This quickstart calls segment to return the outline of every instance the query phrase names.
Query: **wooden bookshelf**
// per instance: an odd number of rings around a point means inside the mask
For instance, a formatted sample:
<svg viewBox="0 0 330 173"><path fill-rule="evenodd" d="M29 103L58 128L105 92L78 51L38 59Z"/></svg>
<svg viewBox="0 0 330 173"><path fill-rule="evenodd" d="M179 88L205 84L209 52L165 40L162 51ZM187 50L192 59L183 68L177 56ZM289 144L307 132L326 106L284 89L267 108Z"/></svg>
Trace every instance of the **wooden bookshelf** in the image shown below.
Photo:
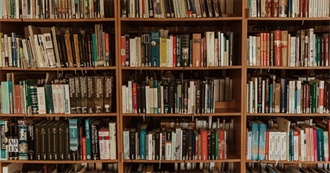
<svg viewBox="0 0 330 173"><path fill-rule="evenodd" d="M37 72L51 72L57 75L67 72L104 73L109 72L114 73L115 78L114 101L114 112L108 113L78 114L33 114L29 115L23 114L0 114L0 118L7 117L41 117L45 118L56 117L60 117L64 118L69 117L110 117L116 119L117 155L117 159L113 160L80 160L76 161L48 160L9 160L0 162L0 167L10 163L41 164L63 164L86 163L114 163L118 164L118 173L124 172L125 166L132 163L136 164L161 163L171 164L180 163L205 163L209 162L222 163L234 163L236 172L245 172L247 164L257 162L273 164L329 164L329 162L321 161L260 161L246 160L246 153L247 139L246 132L248 119L252 118L256 119L266 117L323 117L330 116L329 113L320 114L320 113L297 114L281 113L248 113L246 85L248 81L248 76L255 71L279 71L284 74L288 72L296 71L310 73L313 71L325 71L329 70L329 66L300 66L296 67L288 66L261 66L255 65L251 67L248 63L248 52L249 46L246 39L252 34L269 31L261 29L268 27L271 28L282 24L286 27L301 28L312 27L313 24L326 27L330 26L330 17L251 17L247 14L248 8L248 2L244 0L233 0L235 5L234 9L235 13L233 16L192 18L123 18L121 14L121 1L111 0L114 7L113 13L110 17L104 18L80 19L0 19L0 32L6 33L17 32L24 35L24 27L31 25L39 27L48 27L57 26L64 27L68 26L73 27L88 26L92 27L96 24L100 24L112 28L112 34L114 40L113 51L115 62L112 66L100 67L72 67L50 68L30 68L0 67L0 80L5 81L7 73L18 72L27 74ZM123 159L123 132L125 128L137 128L138 123L147 119L172 119L179 118L215 118L234 119L235 134L231 148L228 152L228 159L210 160L155 160ZM215 102L214 113L123 113L122 107L123 105L122 88L133 76L137 76L142 74L164 74L169 71L173 76L182 73L186 79L195 78L189 74L198 73L202 75L206 75L220 77L230 77L233 81L233 102ZM190 34L199 33L203 36L206 31L222 31L226 32L230 31L234 32L233 60L232 65L204 67L158 67L144 66L138 67L122 66L121 60L121 36L128 34L133 37L159 30L160 29L168 29L170 34ZM258 28L261 30L250 30L254 27ZM295 29L288 31L295 33Z"/></svg>

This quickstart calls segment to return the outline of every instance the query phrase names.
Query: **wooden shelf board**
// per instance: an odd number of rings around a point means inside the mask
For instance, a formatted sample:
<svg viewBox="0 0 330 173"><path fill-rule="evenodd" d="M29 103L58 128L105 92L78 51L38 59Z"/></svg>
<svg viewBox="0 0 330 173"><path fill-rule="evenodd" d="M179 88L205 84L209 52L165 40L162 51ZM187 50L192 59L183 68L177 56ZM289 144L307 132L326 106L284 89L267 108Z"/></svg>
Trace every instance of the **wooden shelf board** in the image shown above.
<svg viewBox="0 0 330 173"><path fill-rule="evenodd" d="M136 159L138 160L124 160L124 163L206 163L213 162L217 163L226 162L241 162L241 159L229 159L213 160L140 160Z"/></svg>
<svg viewBox="0 0 330 173"><path fill-rule="evenodd" d="M209 67L119 67L123 70L215 70L236 69L240 69L243 67L239 65L236 66L227 66Z"/></svg>
<svg viewBox="0 0 330 173"><path fill-rule="evenodd" d="M137 116L137 117L142 116L140 117L144 116L159 117L179 117L186 116L184 117L199 116L239 116L242 114L239 112L225 112L223 113L203 113L197 114L199 113L193 114L147 114L131 113L126 113L122 114L124 117Z"/></svg>
<svg viewBox="0 0 330 173"><path fill-rule="evenodd" d="M59 22L57 23L66 22L71 22L69 23L76 22L101 22L105 21L103 22L110 21L115 21L115 18L95 18L91 19L22 19L22 22L34 22L38 23L47 22Z"/></svg>
<svg viewBox="0 0 330 173"><path fill-rule="evenodd" d="M243 17L217 17L212 18L120 18L120 21L138 21L155 22L172 21L178 22L181 21L215 21L238 21L243 19Z"/></svg>
<svg viewBox="0 0 330 173"><path fill-rule="evenodd" d="M321 114L317 113L302 114L301 112L301 114L287 113L246 113L247 116L276 116L274 117L279 116L298 116L302 117L317 116L330 116L330 114L328 113Z"/></svg>
<svg viewBox="0 0 330 173"><path fill-rule="evenodd" d="M330 19L330 17L251 17L246 19L249 21L329 21Z"/></svg>
<svg viewBox="0 0 330 173"><path fill-rule="evenodd" d="M261 160L263 161L257 160L258 161L254 160L246 160L247 163L254 163L252 162L259 163L272 163L276 164L274 163L285 164L329 164L329 161L287 161L281 160L283 161L279 160L281 161L267 160Z"/></svg>
<svg viewBox="0 0 330 173"><path fill-rule="evenodd" d="M7 71L76 71L74 70L79 71L84 70L82 71L89 70L87 71L96 70L114 70L117 68L114 66L110 66L106 67L73 67L55 68L33 68L25 69L13 67L4 67L0 68L0 70Z"/></svg>
<svg viewBox="0 0 330 173"><path fill-rule="evenodd" d="M117 116L117 113L96 113L92 114L34 114L30 115L24 114L0 114L1 117L93 117L91 116L95 117L98 116L102 117L107 116Z"/></svg>
<svg viewBox="0 0 330 173"><path fill-rule="evenodd" d="M0 22L20 22L23 20L21 19L6 19L0 18Z"/></svg>
<svg viewBox="0 0 330 173"><path fill-rule="evenodd" d="M117 158L116 160L79 160L75 161L71 160L13 160L1 161L1 163L16 163L33 164L66 164L83 163L114 163L118 162Z"/></svg>
<svg viewBox="0 0 330 173"><path fill-rule="evenodd" d="M299 66L299 67L281 66L247 66L247 69L275 69L292 70L329 70L330 67L329 66L325 66L311 67L303 67Z"/></svg>

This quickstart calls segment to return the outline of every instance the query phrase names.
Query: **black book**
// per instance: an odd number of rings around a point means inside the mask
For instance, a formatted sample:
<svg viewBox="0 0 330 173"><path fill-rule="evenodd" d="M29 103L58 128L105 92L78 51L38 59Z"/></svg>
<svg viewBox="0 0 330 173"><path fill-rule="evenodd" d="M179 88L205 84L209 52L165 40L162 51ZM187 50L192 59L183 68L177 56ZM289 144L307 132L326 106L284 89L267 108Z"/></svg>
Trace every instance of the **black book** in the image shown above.
<svg viewBox="0 0 330 173"><path fill-rule="evenodd" d="M64 65L64 67L69 67L69 64L68 59L66 46L65 41L65 34L63 33L61 33L60 37L61 47L63 59Z"/></svg>
<svg viewBox="0 0 330 173"><path fill-rule="evenodd" d="M75 34L71 33L70 36L70 38L71 42L70 40L71 49L72 59L73 67L77 67L77 60L76 53L74 53L78 50L75 50L74 40L74 36L73 35Z"/></svg>
<svg viewBox="0 0 330 173"><path fill-rule="evenodd" d="M150 55L151 57L150 52L151 54L150 45L150 35L148 34L143 34L142 37L142 47L140 48L144 48L142 50L144 56L142 56L142 67L143 65L146 66L151 66L150 59Z"/></svg>
<svg viewBox="0 0 330 173"><path fill-rule="evenodd" d="M80 62L80 66L82 67L86 67L85 51L85 47L84 49L85 43L86 45L84 38L85 34L84 32L86 31L80 31L80 34L78 34L78 39L79 43L82 43L78 45L79 50Z"/></svg>
<svg viewBox="0 0 330 173"><path fill-rule="evenodd" d="M188 126L187 132L188 136L188 140L187 138L188 143L186 144L188 144L187 147L187 154L188 158L185 159L190 160L194 159L193 158L193 143L195 143L195 140L193 136L193 128L192 126Z"/></svg>
<svg viewBox="0 0 330 173"><path fill-rule="evenodd" d="M164 80L163 83L163 98L164 98L163 102L164 106L164 110L163 110L165 114L170 113L169 102L169 84L167 80Z"/></svg>
<svg viewBox="0 0 330 173"><path fill-rule="evenodd" d="M176 37L176 55L177 59L176 62L177 60L176 65L177 67L181 67L182 65L182 47L181 40L182 42L181 35L182 34L177 34Z"/></svg>
<svg viewBox="0 0 330 173"><path fill-rule="evenodd" d="M141 108L141 109L142 112L140 112L145 114L146 112L146 98L147 100L146 95L146 85L145 81L143 81L141 87L141 101L142 99L141 103L142 101Z"/></svg>
<svg viewBox="0 0 330 173"><path fill-rule="evenodd" d="M98 120L94 120L91 124L91 139L92 155L92 160L99 160L100 158L99 144L98 139L99 141L98 136L98 132L100 125L101 122Z"/></svg>
<svg viewBox="0 0 330 173"><path fill-rule="evenodd" d="M88 35L87 33L87 37L88 53L88 62L87 66L90 67L94 67L93 54L93 48L92 35L90 32Z"/></svg>
<svg viewBox="0 0 330 173"><path fill-rule="evenodd" d="M215 149L216 149L215 145L218 145L218 141L216 141L216 135L217 131L213 129L210 129L211 137L211 159L213 160L217 159L215 157Z"/></svg>
<svg viewBox="0 0 330 173"><path fill-rule="evenodd" d="M64 158L65 156L64 160L71 160L73 159L71 155L70 149L70 145L69 130L69 125L68 121L64 121L66 122L63 122L63 126L62 126L64 130L64 134L63 132L62 136L64 139Z"/></svg>
<svg viewBox="0 0 330 173"><path fill-rule="evenodd" d="M53 124L51 128L51 142L53 143L52 154L52 159L55 160L60 160L59 155L59 146L63 144L61 143L59 143L59 126L61 122L62 121L57 121L54 123Z"/></svg>
<svg viewBox="0 0 330 173"><path fill-rule="evenodd" d="M202 101L201 92L201 81L199 80L195 80L194 83L195 83L196 91L195 96L196 94L196 100L195 104L196 103L194 112L199 114L200 112L201 114L201 99Z"/></svg>
<svg viewBox="0 0 330 173"><path fill-rule="evenodd" d="M74 77L75 92L74 93L76 110L75 110L77 114L78 114L82 113L82 109L80 108L82 108L81 103L82 105L81 98L81 94L80 79L77 75L76 77Z"/></svg>
<svg viewBox="0 0 330 173"><path fill-rule="evenodd" d="M206 105L205 100L205 91L206 87L205 89L206 85L206 81L204 79L201 83L201 92L200 90L201 94L201 113L205 113L206 112L205 107L205 103Z"/></svg>
<svg viewBox="0 0 330 173"><path fill-rule="evenodd" d="M211 160L212 160L212 153L213 155L212 150L211 144L212 146L212 139L211 141L212 132L210 128L208 131L207 129L207 141L208 139L207 145L208 149L207 147L208 155L208 159Z"/></svg>
<svg viewBox="0 0 330 173"><path fill-rule="evenodd" d="M181 112L186 113L188 113L188 89L189 81L186 79L183 80L182 90L182 94L183 98L182 96L183 104L182 109L183 111Z"/></svg>
<svg viewBox="0 0 330 173"><path fill-rule="evenodd" d="M137 109L138 113L142 113L142 93L141 89L142 91L141 84L137 83L136 86L137 84L137 105L138 111Z"/></svg>
<svg viewBox="0 0 330 173"><path fill-rule="evenodd" d="M206 7L207 11L208 17L214 17L213 13L212 0L206 0L206 5L207 9Z"/></svg>
<svg viewBox="0 0 330 173"><path fill-rule="evenodd" d="M64 67L64 57L63 53L64 54L62 49L62 45L63 43L61 39L61 34L56 33L56 37L55 35L57 42L53 44L57 44L58 50L60 61L60 66L63 67Z"/></svg>
<svg viewBox="0 0 330 173"><path fill-rule="evenodd" d="M168 95L169 107L169 113L173 113L171 114L175 113L175 89L176 85L175 87L175 81L173 80L171 80L169 84L169 91Z"/></svg>
<svg viewBox="0 0 330 173"><path fill-rule="evenodd" d="M104 107L103 105L104 111L102 112L106 113L110 113L112 110L112 102L114 83L114 77L112 76L105 76L104 79L104 102L103 100Z"/></svg>
<svg viewBox="0 0 330 173"><path fill-rule="evenodd" d="M281 93L280 108L280 112L282 113L286 113L287 109L287 82L288 84L287 79L283 78L280 79L281 85ZM312 88L311 86L310 88Z"/></svg>
<svg viewBox="0 0 330 173"><path fill-rule="evenodd" d="M58 140L57 145L58 147L57 154L58 152L57 156L57 160L64 160L66 159L65 154L65 146L66 148L65 140L66 142L65 133L66 135L65 130L64 123L67 123L65 122L59 122L58 125L58 129L57 133L58 135L57 142Z"/></svg>
<svg viewBox="0 0 330 173"><path fill-rule="evenodd" d="M8 130L8 134L7 139L8 137L8 150L9 160L17 160L18 158L18 127L16 123L11 122L11 124L9 121Z"/></svg>
<svg viewBox="0 0 330 173"><path fill-rule="evenodd" d="M187 145L188 139L188 134L187 129L182 129L182 156L183 158L181 159L186 160L188 159L187 154L187 149L188 143Z"/></svg>
<svg viewBox="0 0 330 173"><path fill-rule="evenodd" d="M131 128L129 132L130 149L130 158L131 160L135 160L136 158L135 144L136 145L138 145L134 142L136 141L135 137L136 139L135 132L136 134L136 130L135 128Z"/></svg>
<svg viewBox="0 0 330 173"><path fill-rule="evenodd" d="M161 159L160 156L160 150L161 146L160 139L160 129L156 129L155 134L155 160L159 160Z"/></svg>
<svg viewBox="0 0 330 173"><path fill-rule="evenodd" d="M149 10L149 18L154 18L154 12L155 14L154 9L154 1L152 0L148 0Z"/></svg>
<svg viewBox="0 0 330 173"><path fill-rule="evenodd" d="M80 79L80 95L81 111L82 114L86 114L87 112L87 77L85 76L81 76L79 77Z"/></svg>
<svg viewBox="0 0 330 173"><path fill-rule="evenodd" d="M182 34L181 44L182 52L182 66L184 67L188 67L190 66L189 59L189 53L190 43L189 34Z"/></svg>
<svg viewBox="0 0 330 173"><path fill-rule="evenodd" d="M47 155L48 147L50 146L48 142L48 129L47 131L49 124L50 122L51 124L51 121L47 121L41 124L39 124L39 128L40 132L39 130L40 148L41 148L40 152L40 156L41 160L47 160Z"/></svg>
<svg viewBox="0 0 330 173"><path fill-rule="evenodd" d="M53 129L54 131L53 127L56 122L57 121L51 121L46 127L45 125L46 135L47 144L49 144L46 147L46 160L54 160L53 155L55 154L53 153L55 142L53 140Z"/></svg>
<svg viewBox="0 0 330 173"><path fill-rule="evenodd" d="M95 102L95 85L94 81L95 81L93 76L88 76L87 79L87 112L90 113L95 113L95 108L94 110L95 104L94 106Z"/></svg>
<svg viewBox="0 0 330 173"><path fill-rule="evenodd" d="M121 17L123 18L127 18L128 15L127 10L128 4L127 6L128 2L127 1L129 0L121 0Z"/></svg>
<svg viewBox="0 0 330 173"><path fill-rule="evenodd" d="M35 158L35 138L34 134L35 136L34 129L35 131L34 125L35 127L36 122L31 120L32 121L28 122L27 132L28 134L27 138L28 150L28 160L35 160L36 156Z"/></svg>

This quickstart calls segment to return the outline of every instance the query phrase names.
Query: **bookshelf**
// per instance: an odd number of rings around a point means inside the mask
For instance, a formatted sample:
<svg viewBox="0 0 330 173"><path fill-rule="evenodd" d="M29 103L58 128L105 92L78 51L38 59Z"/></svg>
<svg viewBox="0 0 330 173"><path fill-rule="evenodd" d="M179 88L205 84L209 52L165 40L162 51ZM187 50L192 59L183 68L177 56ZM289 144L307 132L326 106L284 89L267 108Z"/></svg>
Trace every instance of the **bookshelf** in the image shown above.
<svg viewBox="0 0 330 173"><path fill-rule="evenodd" d="M247 38L266 32L270 33L276 30L286 30L294 36L298 29L307 29L313 27L318 34L329 33L330 17L277 17L251 17L251 11L249 11L249 1L239 0L233 0L234 5L231 14L223 13L223 17L181 18L154 18L132 17L136 14L123 11L124 1L106 0L110 5L110 12L105 18L57 19L0 19L0 32L9 34L13 32L26 35L24 28L30 25L41 28L49 28L54 26L60 28L68 27L72 29L88 27L94 29L96 24L102 24L110 34L110 48L112 61L110 66L85 67L23 68L2 66L0 70L0 81L7 81L7 73L24 74L40 74L49 73L57 77L63 74L85 74L90 75L107 73L115 77L112 104L112 111L108 113L74 114L53 113L39 114L1 113L1 119L10 118L35 118L40 117L44 119L89 118L106 118L116 121L116 159L96 160L72 160L68 161L58 160L8 160L0 162L1 168L11 163L23 163L28 165L57 164L67 164L86 163L90 165L116 164L119 172L123 172L130 165L148 164L159 165L161 169L167 167L173 170L177 167L198 166L210 164L216 168L229 167L235 172L246 172L246 168L255 163L265 164L304 165L329 164L325 161L293 161L281 160L277 162L270 160L250 160L246 158L247 138L246 130L250 119L260 120L275 119L279 117L296 117L301 119L311 117L327 117L330 113L284 113L280 112L268 113L249 112L249 93L246 88L251 76L258 73L276 74L278 76L310 75L328 71L328 66L282 66L250 64L249 45ZM147 124L147 133L163 129L162 125L174 131L173 124L178 121L196 122L200 120L206 122L213 122L222 121L224 126L232 127L232 135L227 143L227 158L213 159L208 158L204 159L178 158L174 155L169 159L139 159L140 155L135 155L133 159L124 157L125 146L124 131L132 129L139 131L141 124ZM217 33L222 33L227 40L232 44L231 58L227 60L222 59L222 62L209 62L213 65L173 66L171 61L166 65L139 65L147 61L129 57L137 57L138 52L132 52L128 47L131 42L142 43L137 41L145 34L153 34L162 30L169 31L165 36L157 36L161 39L172 36L181 37L188 35L191 40L196 33L205 38L209 31L214 33L213 38L221 38ZM232 96L230 101L216 101L208 111L195 112L196 107L189 102L187 112L179 110L166 113L164 107L160 107L158 101L148 101L151 105L156 106L152 111L138 111L139 104L133 101L131 107L127 106L126 94L134 92L125 89L132 83L143 86L147 76L149 80L158 81L157 85L164 85L164 81L170 81L184 80L196 82L211 81L215 79L224 79L228 76L232 81ZM187 45L189 56L193 56L193 42L192 45ZM230 31L234 38L230 41ZM152 64L153 60L149 57L149 63ZM159 89L155 86L156 96ZM206 44L205 52L209 51ZM166 54L168 50L161 50ZM155 105L151 102L157 102Z"/></svg>

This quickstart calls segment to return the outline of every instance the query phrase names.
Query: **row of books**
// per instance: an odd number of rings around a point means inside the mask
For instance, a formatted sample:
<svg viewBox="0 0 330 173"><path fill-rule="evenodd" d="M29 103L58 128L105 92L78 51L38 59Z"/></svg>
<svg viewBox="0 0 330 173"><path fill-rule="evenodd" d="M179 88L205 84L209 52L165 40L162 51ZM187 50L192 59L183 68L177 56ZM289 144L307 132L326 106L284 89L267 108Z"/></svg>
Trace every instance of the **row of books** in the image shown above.
<svg viewBox="0 0 330 173"><path fill-rule="evenodd" d="M215 102L229 102L233 101L233 93L232 86L233 80L228 77L223 78L213 78L201 80L175 79L167 79L159 80L151 78L148 80L140 82L134 81L128 81L127 84L122 86L122 96L123 100L122 107L123 113L152 113L157 114L190 113L215 113Z"/></svg>
<svg viewBox="0 0 330 173"><path fill-rule="evenodd" d="M90 167L91 164L80 163L72 164L61 164L63 165L48 164L42 165L44 164L33 165L33 167L29 167L25 165L22 163L10 163L10 164L2 166L2 172L5 173L55 173L59 172L64 173L113 173L117 172L117 165L115 164L105 164L106 168L102 169L103 165L99 166L100 164L97 163L98 166L96 168Z"/></svg>
<svg viewBox="0 0 330 173"><path fill-rule="evenodd" d="M76 30L70 30L70 28L57 28L59 27L41 28L35 27L31 25L25 28L25 37L13 32L9 34L4 33L0 33L1 42L0 43L1 50L0 59L0 66L3 67L35 68L39 68L48 67L52 68L57 67L87 67L106 66L110 66L112 63L110 50L111 42L110 33L104 31L102 24L98 24L93 28L83 28Z"/></svg>
<svg viewBox="0 0 330 173"><path fill-rule="evenodd" d="M329 125L330 120L326 118L306 119L286 119L282 117L277 117L275 121L271 119L266 122L259 120L254 121L250 120L248 121L247 142L247 151L246 159L251 160L276 160L299 161L329 161Z"/></svg>
<svg viewBox="0 0 330 173"><path fill-rule="evenodd" d="M330 104L329 99L329 81L326 79L321 79L314 77L299 77L290 79L286 78L278 78L274 75L270 74L266 74L255 77L251 77L248 81L247 86L247 111L250 113L307 113L329 113Z"/></svg>
<svg viewBox="0 0 330 173"><path fill-rule="evenodd" d="M231 166L232 168L234 164L230 163L221 163L221 165L216 167L217 168L199 168L199 169L193 166L189 167L190 166L187 167L186 168L184 163L180 163L180 169L176 167L174 171L169 171L172 169L166 168L168 170L161 169L156 166L157 165L151 164L146 164L148 165L142 164L133 164L126 166L125 165L124 173L228 173L232 172ZM192 165L196 165L196 163L191 163Z"/></svg>
<svg viewBox="0 0 330 173"><path fill-rule="evenodd" d="M123 132L123 141L124 159L129 159L136 160L134 159L149 160L210 160L227 159L227 146L233 141L232 139L234 135L233 126L234 122L233 118L227 121L223 118L223 122L211 122L210 129L207 125L206 120L196 120L196 122L179 122L175 124L170 122L161 122L161 128L148 129L148 125L144 123L139 125L138 128L125 128Z"/></svg>
<svg viewBox="0 0 330 173"><path fill-rule="evenodd" d="M249 12L249 16L252 17L328 17L330 16L329 9L329 4L330 6L329 0L249 0L248 2Z"/></svg>
<svg viewBox="0 0 330 173"><path fill-rule="evenodd" d="M141 36L133 37L128 34L121 36L121 62L122 66L141 67L145 66L162 67L203 67L224 66L228 66L232 65L233 58L234 32L209 31L204 33L182 34L169 34L169 30L161 29L158 31L154 31L149 34L142 34Z"/></svg>
<svg viewBox="0 0 330 173"><path fill-rule="evenodd" d="M329 48L329 33L321 34L315 34L314 27L309 29L299 30L295 34L291 34L286 30L277 30L270 32L263 32L256 35L250 35L247 40L248 46L248 65L253 66L288 66L292 67L299 66L329 66L329 59L330 55Z"/></svg>
<svg viewBox="0 0 330 173"><path fill-rule="evenodd" d="M222 17L222 14L234 15L234 2L230 0L215 0L217 1L211 0L158 0L160 1L144 0L139 1L131 0L121 0L121 17L126 18L186 18L190 18L213 17Z"/></svg>
<svg viewBox="0 0 330 173"><path fill-rule="evenodd" d="M25 114L29 115L34 114L75 114L98 113L109 113L112 111L112 107L115 83L113 76L78 76L74 77L70 77L59 80L55 79L53 84L42 83L42 80L33 80L35 79L17 81L13 80L1 81L1 113L6 114Z"/></svg>
<svg viewBox="0 0 330 173"><path fill-rule="evenodd" d="M300 167L292 165L287 166L287 168L281 169L271 165L264 165L260 166L260 165L258 166L250 167L246 169L246 173L329 173L330 171L329 169L325 168L316 168L312 166L304 166Z"/></svg>
<svg viewBox="0 0 330 173"><path fill-rule="evenodd" d="M107 119L83 119L71 118L67 120L62 120L30 119L15 119L5 118L0 120L1 153L0 160L84 160L115 159L117 158L116 137L116 121Z"/></svg>
<svg viewBox="0 0 330 173"><path fill-rule="evenodd" d="M52 0L48 1L32 0L21 0L23 1L15 0L8 1L2 1L0 7L0 17L4 19L68 19L91 18L101 18L110 17L113 10L113 2L109 0L98 1L86 0L79 0L75 1L67 0L60 1Z"/></svg>

